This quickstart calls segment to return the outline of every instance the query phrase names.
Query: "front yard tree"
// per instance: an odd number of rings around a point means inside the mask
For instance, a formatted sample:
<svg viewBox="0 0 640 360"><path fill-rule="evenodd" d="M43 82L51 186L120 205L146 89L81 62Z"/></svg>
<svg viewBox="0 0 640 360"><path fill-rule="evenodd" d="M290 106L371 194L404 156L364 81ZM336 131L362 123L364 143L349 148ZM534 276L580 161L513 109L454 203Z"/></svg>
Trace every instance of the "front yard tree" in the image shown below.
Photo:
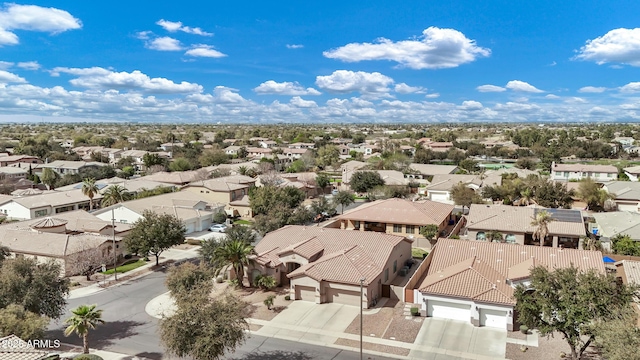
<svg viewBox="0 0 640 360"><path fill-rule="evenodd" d="M163 319L160 323L160 338L168 354L180 357L188 357L195 360L211 360L222 359L226 352L232 352L245 341L248 324L245 318L247 304L229 293L211 300L206 293L198 291L192 294L188 300L179 304L175 313L169 317Z"/></svg>
<svg viewBox="0 0 640 360"><path fill-rule="evenodd" d="M603 322L598 325L597 329L595 342L604 357L609 360L621 360L636 359L638 356L638 349L640 349L640 330L636 325L636 316L631 310L629 314L625 314L616 320Z"/></svg>
<svg viewBox="0 0 640 360"><path fill-rule="evenodd" d="M347 206L354 203L355 201L355 194L349 191L345 191L343 190L338 192L335 196L334 194L333 202L337 205L341 205L341 212L343 215L344 211L344 206Z"/></svg>
<svg viewBox="0 0 640 360"><path fill-rule="evenodd" d="M50 321L49 317L41 316L25 309L22 305L16 304L12 304L0 310L0 336L5 336L13 334L24 340L30 340L41 339L44 337L45 331Z"/></svg>
<svg viewBox="0 0 640 360"><path fill-rule="evenodd" d="M68 257L66 261L70 266L70 270L72 274L77 274L85 276L87 281L91 280L91 276L104 264L114 263L113 255L110 256L102 252L102 249L96 247L92 247L88 244L84 244L73 250L72 254Z"/></svg>
<svg viewBox="0 0 640 360"><path fill-rule="evenodd" d="M482 198L472 189L468 187L464 183L460 182L451 188L451 196L456 205L460 205L464 207L470 207L471 204L475 204L482 203Z"/></svg>
<svg viewBox="0 0 640 360"><path fill-rule="evenodd" d="M561 268L550 271L540 265L531 271L531 284L527 288L519 284L516 288L514 294L517 301L516 309L518 314L518 322L532 329L537 329L543 337L557 331L563 335L571 350L571 359L576 360L580 359L583 353L595 339L599 324L617 319L625 310L632 300L635 289L622 284L618 284L613 276L597 273L594 269L587 272L579 271L576 267Z"/></svg>
<svg viewBox="0 0 640 360"><path fill-rule="evenodd" d="M216 276L230 266L232 267L237 277L239 286L243 288L244 267L249 264L249 255L254 253L252 245L240 240L225 239L221 243L206 249L201 249L202 257L213 267Z"/></svg>
<svg viewBox="0 0 640 360"><path fill-rule="evenodd" d="M386 185L384 181L378 172L372 171L355 171L350 180L350 185L351 189L355 192L361 193L365 193L374 188L378 186Z"/></svg>
<svg viewBox="0 0 640 360"><path fill-rule="evenodd" d="M153 255L156 259L156 266L159 265L159 257L162 252L176 245L184 243L186 230L181 220L174 215L166 214L158 214L149 210L145 210L142 218L136 221L130 232L125 238L125 244L128 250L134 253Z"/></svg>
<svg viewBox="0 0 640 360"><path fill-rule="evenodd" d="M324 189L330 185L330 178L325 174L318 174L315 179L316 184L318 188L322 189L322 193L324 194Z"/></svg>
<svg viewBox="0 0 640 360"><path fill-rule="evenodd" d="M28 311L54 319L58 319L64 312L66 304L66 298L69 291L69 279L60 277L62 266L52 261L39 264L36 259L24 258L11 258L3 261L0 266L0 310L12 304L20 304Z"/></svg>
<svg viewBox="0 0 640 360"><path fill-rule="evenodd" d="M193 291L201 291L209 294L213 288L212 279L213 275L210 269L202 265L196 265L190 262L186 262L178 266L173 266L170 270L165 282L173 297L177 303L181 304L191 298L190 295Z"/></svg>
<svg viewBox="0 0 640 360"><path fill-rule="evenodd" d="M83 354L89 354L89 348L88 335L89 331L95 329L96 326L105 322L102 319L102 310L95 309L97 305L81 305L76 308L71 310L72 316L65 320L65 324L68 325L64 332L65 337L75 333L83 339Z"/></svg>

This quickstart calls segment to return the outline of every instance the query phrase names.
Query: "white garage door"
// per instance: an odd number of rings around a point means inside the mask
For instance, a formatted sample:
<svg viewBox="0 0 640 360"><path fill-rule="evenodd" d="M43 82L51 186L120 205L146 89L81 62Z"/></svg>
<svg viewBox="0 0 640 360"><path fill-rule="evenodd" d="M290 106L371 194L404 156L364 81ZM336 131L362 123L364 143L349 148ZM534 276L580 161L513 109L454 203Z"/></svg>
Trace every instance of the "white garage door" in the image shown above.
<svg viewBox="0 0 640 360"><path fill-rule="evenodd" d="M483 326L495 328L506 329L507 325L507 316L506 311L493 310L485 309L480 309L480 326Z"/></svg>
<svg viewBox="0 0 640 360"><path fill-rule="evenodd" d="M315 294L316 294L315 287L308 286L296 285L295 288L295 299L298 300L303 300L308 301L315 302L316 299Z"/></svg>
<svg viewBox="0 0 640 360"><path fill-rule="evenodd" d="M195 223L187 223L185 226L186 230L186 234L187 234L191 233L195 231Z"/></svg>
<svg viewBox="0 0 640 360"><path fill-rule="evenodd" d="M342 304L357 306L359 306L360 302L360 293L356 291L350 291L346 290L329 288L327 294L327 302L337 303Z"/></svg>
<svg viewBox="0 0 640 360"><path fill-rule="evenodd" d="M449 201L448 196L448 194L444 193L435 193L431 192L433 193L429 193L429 196L432 201L443 202Z"/></svg>
<svg viewBox="0 0 640 360"><path fill-rule="evenodd" d="M446 302L442 301L436 301L428 300L428 316L438 318L443 318L463 321L470 322L471 315L470 310L470 305L459 304Z"/></svg>

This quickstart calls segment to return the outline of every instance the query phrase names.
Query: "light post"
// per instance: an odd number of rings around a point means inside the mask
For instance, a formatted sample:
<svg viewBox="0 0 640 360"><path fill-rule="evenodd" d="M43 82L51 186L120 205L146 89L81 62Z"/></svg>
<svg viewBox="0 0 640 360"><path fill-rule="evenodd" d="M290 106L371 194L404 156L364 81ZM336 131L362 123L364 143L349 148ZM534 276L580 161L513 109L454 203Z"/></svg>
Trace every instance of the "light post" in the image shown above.
<svg viewBox="0 0 640 360"><path fill-rule="evenodd" d="M116 249L115 228L115 221L114 210L112 207L112 238L113 242L114 262L114 278L116 282L117 280L117 253Z"/></svg>
<svg viewBox="0 0 640 360"><path fill-rule="evenodd" d="M360 360L364 359L363 358L363 303L363 286L364 282L366 279L361 277L360 282L360 308L361 306L360 313Z"/></svg>

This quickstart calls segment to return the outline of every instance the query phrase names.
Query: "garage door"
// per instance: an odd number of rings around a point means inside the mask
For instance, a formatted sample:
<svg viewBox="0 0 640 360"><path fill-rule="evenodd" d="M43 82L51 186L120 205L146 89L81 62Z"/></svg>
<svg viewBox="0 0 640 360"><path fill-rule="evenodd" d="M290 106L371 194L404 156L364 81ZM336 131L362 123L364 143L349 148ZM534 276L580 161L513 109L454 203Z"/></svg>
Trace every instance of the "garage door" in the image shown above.
<svg viewBox="0 0 640 360"><path fill-rule="evenodd" d="M316 301L316 298L315 293L316 295L315 287L307 286L296 285L295 288L295 299L298 300L302 300L314 302Z"/></svg>
<svg viewBox="0 0 640 360"><path fill-rule="evenodd" d="M442 301L434 301L428 300L428 316L437 318L441 318L457 320L468 322L470 322L471 315L470 310L470 305L458 304L454 303L450 303Z"/></svg>
<svg viewBox="0 0 640 360"><path fill-rule="evenodd" d="M507 317L506 311L493 310L485 309L480 309L480 326L492 327L493 328L506 329L507 325Z"/></svg>
<svg viewBox="0 0 640 360"><path fill-rule="evenodd" d="M186 229L186 234L187 234L191 233L195 231L195 224L193 223L187 223L185 227Z"/></svg>
<svg viewBox="0 0 640 360"><path fill-rule="evenodd" d="M336 303L357 306L359 306L360 302L360 293L356 291L350 291L346 290L329 288L327 295L327 302L331 302Z"/></svg>

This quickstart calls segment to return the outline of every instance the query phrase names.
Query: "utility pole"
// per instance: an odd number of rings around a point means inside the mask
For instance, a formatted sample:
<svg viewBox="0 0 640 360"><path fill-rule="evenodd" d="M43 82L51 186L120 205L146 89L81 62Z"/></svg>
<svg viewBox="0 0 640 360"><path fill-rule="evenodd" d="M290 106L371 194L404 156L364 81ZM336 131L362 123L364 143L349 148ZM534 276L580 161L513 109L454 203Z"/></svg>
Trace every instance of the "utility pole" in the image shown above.
<svg viewBox="0 0 640 360"><path fill-rule="evenodd" d="M360 360L363 360L363 286L364 282L366 279L361 277L360 282L360 308L361 306L360 313Z"/></svg>
<svg viewBox="0 0 640 360"><path fill-rule="evenodd" d="M116 249L115 228L115 220L114 211L113 207L111 211L112 213L112 238L113 242L114 262L114 278L116 282L117 280L117 253Z"/></svg>

